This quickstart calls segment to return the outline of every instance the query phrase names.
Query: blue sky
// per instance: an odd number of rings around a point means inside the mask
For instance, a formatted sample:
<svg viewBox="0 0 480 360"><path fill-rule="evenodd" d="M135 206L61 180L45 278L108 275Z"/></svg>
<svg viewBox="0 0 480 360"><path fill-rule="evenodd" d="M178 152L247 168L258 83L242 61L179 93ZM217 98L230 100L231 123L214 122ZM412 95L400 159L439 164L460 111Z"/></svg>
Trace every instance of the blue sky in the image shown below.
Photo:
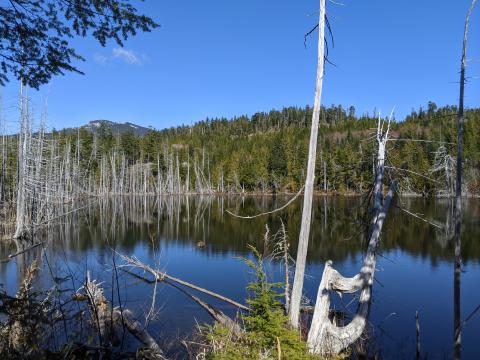
<svg viewBox="0 0 480 360"><path fill-rule="evenodd" d="M55 79L37 93L31 91L37 114L43 109L41 97L48 97L48 126L58 128L81 125L96 118L162 128L191 123L209 117L243 115L293 105L302 106L313 103L316 62L316 35L310 38L306 50L303 43L303 36L318 20L318 0L251 0L237 1L215 0L146 0L140 7L162 26L150 34L141 34L125 43L123 50L111 42L105 49L89 39L74 40L74 44L87 61L78 65L87 75L69 74ZM327 66L322 104L355 105L358 114L378 108L385 114L396 108L397 119L431 99L440 105L457 103L458 73L464 19L470 0L339 0L344 6L327 1L327 11L335 37L335 48L331 49L330 58L337 66ZM480 74L480 7L472 18L468 74L471 78L467 88L466 106L479 106ZM14 106L19 84L13 80L2 92L6 118L15 120Z"/></svg>

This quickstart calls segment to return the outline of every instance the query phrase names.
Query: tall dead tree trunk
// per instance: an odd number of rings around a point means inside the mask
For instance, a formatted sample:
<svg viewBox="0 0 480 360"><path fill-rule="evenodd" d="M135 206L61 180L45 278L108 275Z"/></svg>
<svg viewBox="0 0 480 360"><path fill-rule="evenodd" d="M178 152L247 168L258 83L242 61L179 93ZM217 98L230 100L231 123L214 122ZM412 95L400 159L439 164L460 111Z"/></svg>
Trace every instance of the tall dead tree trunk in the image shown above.
<svg viewBox="0 0 480 360"><path fill-rule="evenodd" d="M27 131L27 126L28 127L24 111L26 99L24 97L24 93L23 82L21 82L20 87L20 131L18 137L18 153L17 188L16 211L16 228L14 238L22 238L25 234L25 226L24 222L25 218L25 195L26 159Z"/></svg>
<svg viewBox="0 0 480 360"><path fill-rule="evenodd" d="M462 195L462 164L464 113L465 67L466 69L467 39L469 24L469 20L474 8L477 4L477 0L473 0L467 14L464 27L463 45L462 50L460 76L460 86L459 107L457 121L457 158L456 187L454 212L455 224L455 252L454 275L454 359L461 359L461 288L460 284L461 278L461 233L462 211L461 197Z"/></svg>
<svg viewBox="0 0 480 360"><path fill-rule="evenodd" d="M318 30L319 34L318 41L318 56L317 71L316 88L312 120L309 148L308 162L303 204L302 217L294 280L289 311L289 322L292 327L297 328L299 323L300 308L303 289L304 276L311 223L312 204L314 185L316 156L318 131L323 83L325 48L324 36L326 11L325 6L325 0L320 0L320 9Z"/></svg>

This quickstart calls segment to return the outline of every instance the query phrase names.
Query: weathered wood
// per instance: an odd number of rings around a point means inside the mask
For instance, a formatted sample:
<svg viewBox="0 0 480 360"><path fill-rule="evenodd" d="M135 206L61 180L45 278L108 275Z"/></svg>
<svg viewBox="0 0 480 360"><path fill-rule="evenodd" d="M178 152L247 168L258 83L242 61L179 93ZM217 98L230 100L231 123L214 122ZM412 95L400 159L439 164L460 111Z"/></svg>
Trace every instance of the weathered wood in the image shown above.
<svg viewBox="0 0 480 360"><path fill-rule="evenodd" d="M175 284L167 280L166 283L180 291L193 300L200 306L206 310L210 314L214 320L223 325L229 328L235 334L240 334L242 330L239 324L221 311L197 297L191 294Z"/></svg>
<svg viewBox="0 0 480 360"><path fill-rule="evenodd" d="M121 324L139 341L150 351L149 356L155 359L166 359L165 355L157 343L144 327L136 320L130 310L116 307L112 309L105 297L103 289L97 281L90 279L90 273L87 271L87 279L83 288L88 299L92 312L96 327L99 332L100 341L100 345L105 346L109 345L116 327Z"/></svg>
<svg viewBox="0 0 480 360"><path fill-rule="evenodd" d="M166 359L162 349L160 348L158 344L153 338L135 318L131 311L124 308L122 312L119 308L113 308L113 314L114 320L118 325L123 323L129 332L131 334L150 351L151 358Z"/></svg>
<svg viewBox="0 0 480 360"><path fill-rule="evenodd" d="M87 277L86 282L83 288L88 299L93 316L94 321L97 329L99 333L99 341L100 345L108 345L108 339L112 337L107 332L111 317L111 309L104 295L103 289L96 281L91 279L90 272L87 272Z"/></svg>
<svg viewBox="0 0 480 360"><path fill-rule="evenodd" d="M250 309L246 306L226 297L204 288L198 286L175 277L169 275L165 272L160 271L152 268L148 265L143 263L134 257L129 257L125 255L120 254L120 255L127 265L132 267L141 269L148 272L153 275L156 281L163 281L166 279L178 284L182 285L195 290L211 296L228 303L242 310L249 311Z"/></svg>
<svg viewBox="0 0 480 360"><path fill-rule="evenodd" d="M27 128L25 113L25 103L23 81L21 81L20 86L20 131L18 137L18 154L17 177L17 187L16 210L16 229L13 237L17 239L21 238L25 236L25 211L26 213L25 203L26 159L26 151L27 142L26 138Z"/></svg>
<svg viewBox="0 0 480 360"><path fill-rule="evenodd" d="M281 221L282 240L281 241L283 249L283 258L284 268L285 276L284 274L285 282L284 296L285 298L285 307L286 313L288 313L290 304L290 285L289 262L290 258L289 249L289 244L288 240L287 235L283 221Z"/></svg>
<svg viewBox="0 0 480 360"><path fill-rule="evenodd" d="M318 54L316 86L309 146L308 160L302 216L294 279L289 308L289 322L292 327L297 328L299 324L300 308L302 295L308 245L311 223L313 194L315 175L316 152L317 148L318 130L321 106L321 98L323 86L324 67L325 57L325 45L324 38L326 13L325 0L320 0L320 7L318 31L319 35L318 40Z"/></svg>
<svg viewBox="0 0 480 360"><path fill-rule="evenodd" d="M180 291L193 300L200 306L204 308L212 317L213 319L226 326L234 330L235 333L239 333L241 330L240 326L233 320L222 312L211 305L205 302L200 299L174 283L170 281L164 279L163 282L175 288ZM149 284L153 284L159 281L157 280L151 280L144 277L128 270L121 269L128 274Z"/></svg>
<svg viewBox="0 0 480 360"><path fill-rule="evenodd" d="M332 262L327 260L319 288L313 317L307 340L310 352L323 355L333 355L339 353L357 340L361 335L365 328L370 307L372 287L376 262L376 256L381 230L397 186L395 180L391 185L387 196L383 200L383 182L385 165L386 147L389 132L390 122L389 120L386 131L383 130L384 122L379 119L377 129L377 137L378 149L375 184L374 185L372 219L369 231L369 239L367 251L360 273L351 278L344 277L332 268ZM332 291L343 293L352 293L360 291L358 311L348 325L339 327L331 322L329 317L330 309L330 295Z"/></svg>
<svg viewBox="0 0 480 360"><path fill-rule="evenodd" d="M364 263L360 273L352 278L345 278L332 268L332 262L328 261L325 266L318 292L314 313L307 341L309 348L312 353L324 355L330 355L339 353L357 340L361 335L365 328L370 307L373 281L376 262L376 251L382 227L397 185L395 181L391 186L384 203L383 209L378 216L370 239L368 248ZM351 293L361 290L359 301L359 306L357 312L349 324L342 327L338 327L330 321L329 317L330 307L330 291Z"/></svg>

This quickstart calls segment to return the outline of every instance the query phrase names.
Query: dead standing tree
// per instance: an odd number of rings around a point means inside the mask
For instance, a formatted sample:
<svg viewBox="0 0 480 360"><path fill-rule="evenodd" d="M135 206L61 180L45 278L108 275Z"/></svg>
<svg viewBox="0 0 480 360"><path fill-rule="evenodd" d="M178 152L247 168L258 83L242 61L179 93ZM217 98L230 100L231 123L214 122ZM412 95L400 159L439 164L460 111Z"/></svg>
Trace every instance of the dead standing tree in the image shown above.
<svg viewBox="0 0 480 360"><path fill-rule="evenodd" d="M34 132L33 127L33 118L30 108L30 103L25 86L21 83L20 98L20 129L17 139L18 152L17 157L16 202L16 218L14 239L29 239L39 226L49 224L52 220L68 213L75 201L80 198L83 193L78 180L80 171L78 164L80 159L72 157L72 148L69 142L60 150L60 143L52 136L47 136L45 130L45 116L43 114L39 129Z"/></svg>
<svg viewBox="0 0 480 360"><path fill-rule="evenodd" d="M440 173L444 179L445 183L445 188L437 190L437 195L442 196L451 197L454 193L455 183L453 179L454 176L455 160L449 153L447 148L445 145L441 145L434 153L434 164L430 170L430 174Z"/></svg>
<svg viewBox="0 0 480 360"><path fill-rule="evenodd" d="M26 173L26 159L25 154L27 150L28 118L28 110L26 115L24 110L29 107L25 105L25 99L23 93L24 89L22 81L20 87L20 131L18 137L18 154L17 177L17 188L16 211L16 228L14 238L21 238L25 236L25 212L26 212L24 199L26 195L25 183Z"/></svg>
<svg viewBox="0 0 480 360"><path fill-rule="evenodd" d="M455 202L454 211L455 231L454 233L455 247L454 282L454 359L461 359L461 301L461 289L460 285L461 277L461 233L462 211L461 196L462 198L462 173L463 139L464 113L464 101L465 79L467 44L467 39L470 17L478 0L472 0L472 1L465 20L460 73L460 84L459 109L457 119L457 158Z"/></svg>
<svg viewBox="0 0 480 360"><path fill-rule="evenodd" d="M378 120L377 137L378 149L373 199L372 221L369 231L369 240L367 252L360 273L351 278L344 277L332 268L332 262L327 260L319 288L311 326L308 335L308 344L310 352L323 355L336 355L359 339L365 328L370 308L377 250L380 240L380 234L397 185L395 181L390 185L390 189L384 198L383 192L386 148L390 124L389 119L386 131L382 130L386 121ZM338 326L330 320L330 295L332 291L350 294L360 292L358 309L350 323L344 326Z"/></svg>
<svg viewBox="0 0 480 360"><path fill-rule="evenodd" d="M297 255L294 281L292 291L289 310L289 322L292 327L297 328L299 323L300 308L302 295L306 260L311 223L312 205L315 174L316 152L317 148L318 132L323 84L323 80L325 59L325 31L326 15L325 0L320 0L320 9L318 29L319 34L318 47L318 57L317 70L316 89L312 119L306 180L305 186L301 225Z"/></svg>

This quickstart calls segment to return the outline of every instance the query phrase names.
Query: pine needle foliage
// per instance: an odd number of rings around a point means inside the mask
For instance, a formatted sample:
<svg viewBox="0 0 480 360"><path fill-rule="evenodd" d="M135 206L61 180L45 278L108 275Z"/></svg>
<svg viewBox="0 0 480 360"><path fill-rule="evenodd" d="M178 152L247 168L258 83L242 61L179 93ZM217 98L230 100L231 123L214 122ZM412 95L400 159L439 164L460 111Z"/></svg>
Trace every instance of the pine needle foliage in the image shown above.
<svg viewBox="0 0 480 360"><path fill-rule="evenodd" d="M249 294L247 302L252 311L242 317L245 331L241 334L235 335L227 328L218 324L208 327L206 339L210 346L210 351L206 358L213 360L222 360L245 359L249 360L266 359L286 359L299 360L322 359L318 356L308 354L306 343L296 331L289 329L288 324L288 319L284 311L283 306L279 299L281 295L276 291L283 287L283 283L269 283L264 268L264 258L256 248L250 246L254 256L253 259L242 259L253 272L254 279L247 287Z"/></svg>

